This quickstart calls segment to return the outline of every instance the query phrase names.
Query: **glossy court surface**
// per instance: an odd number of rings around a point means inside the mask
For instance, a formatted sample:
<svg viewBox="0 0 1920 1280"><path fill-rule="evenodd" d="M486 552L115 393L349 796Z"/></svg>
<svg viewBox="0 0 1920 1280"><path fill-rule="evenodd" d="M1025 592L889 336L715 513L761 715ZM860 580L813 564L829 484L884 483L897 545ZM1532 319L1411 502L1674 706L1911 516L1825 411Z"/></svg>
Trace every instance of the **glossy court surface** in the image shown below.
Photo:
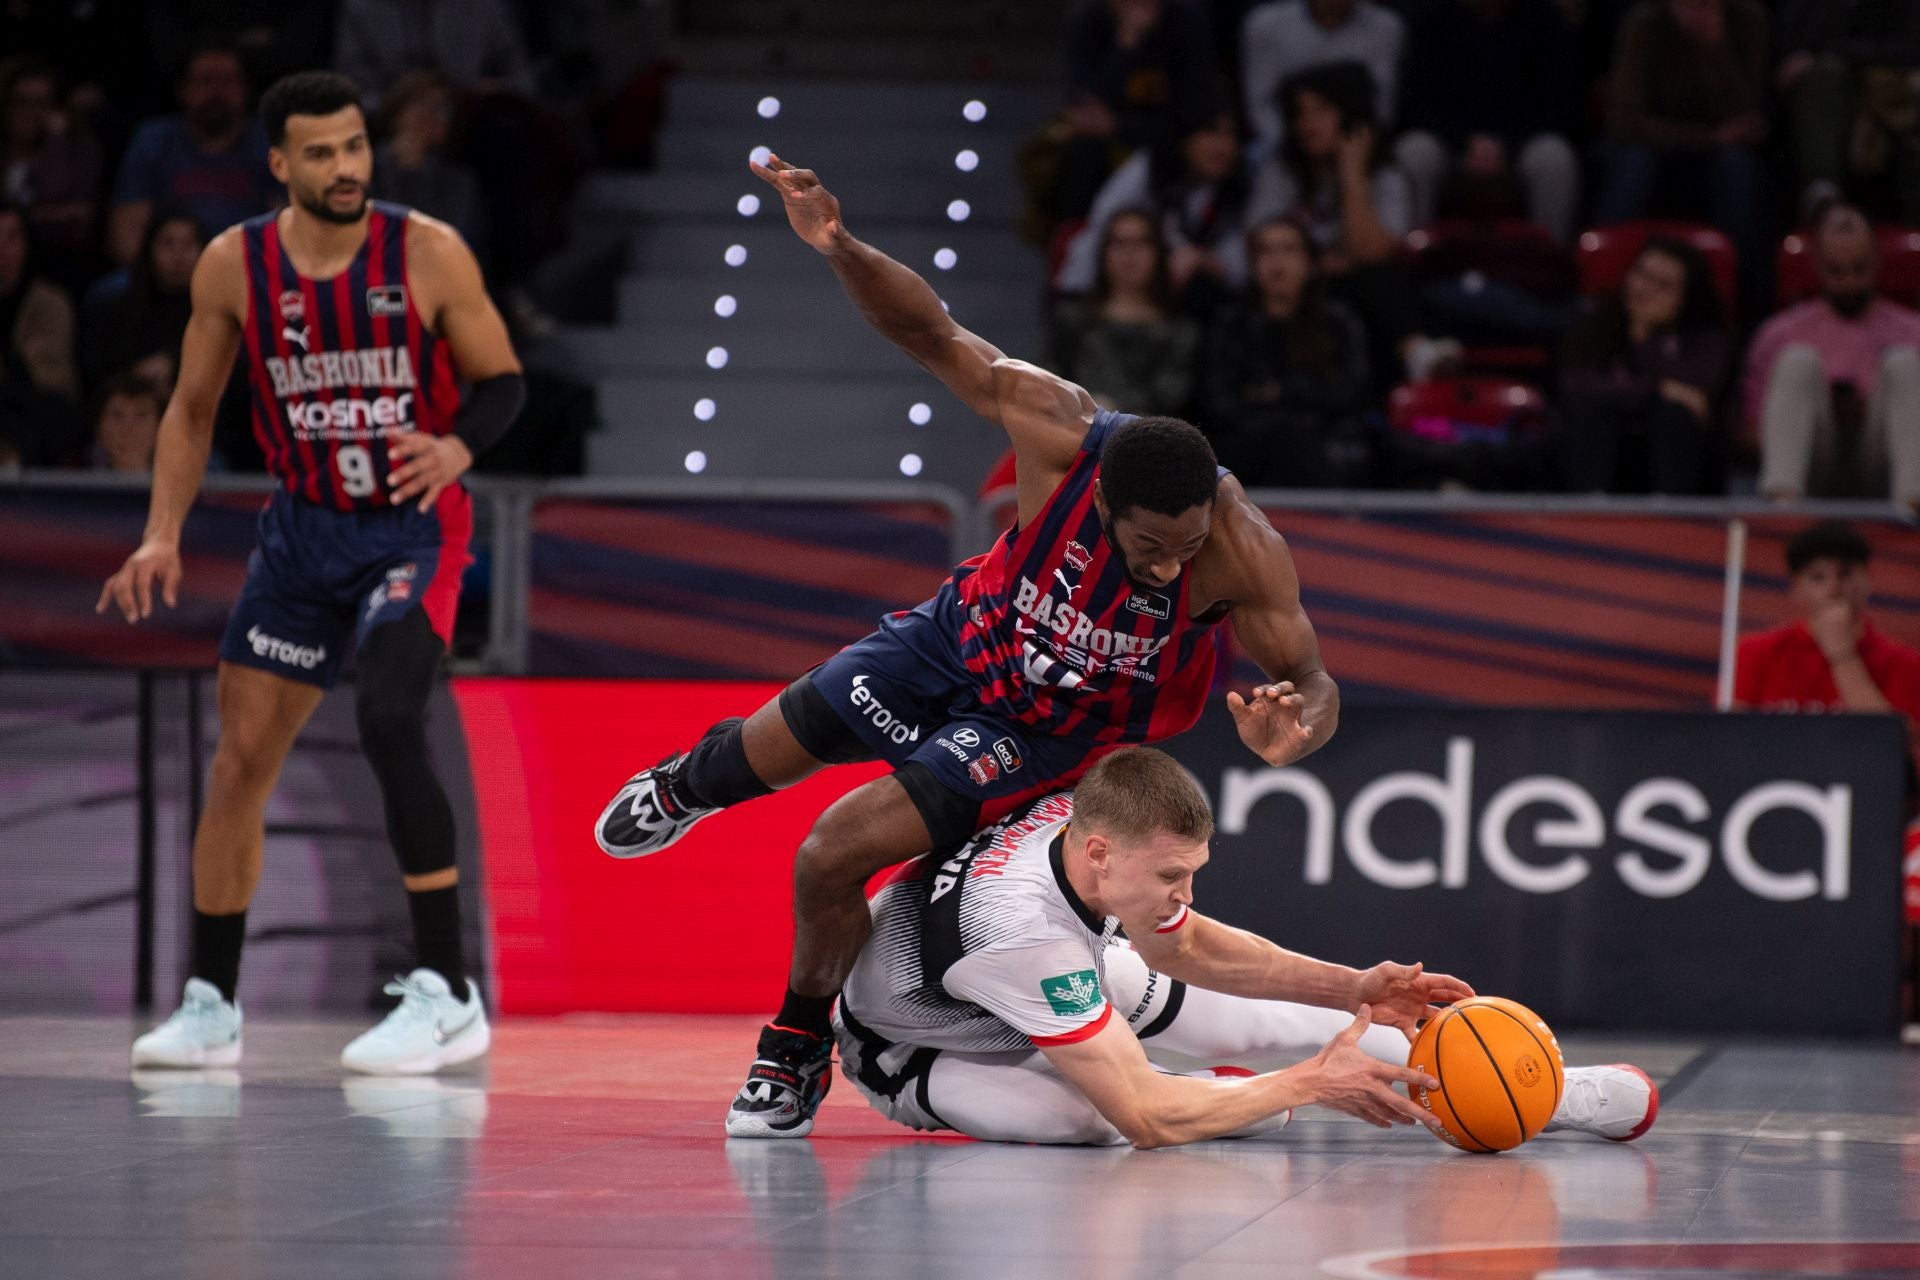
<svg viewBox="0 0 1920 1280"><path fill-rule="evenodd" d="M1920 1050L1884 1047L1565 1040L1572 1064L1633 1058L1660 1080L1667 1094L1656 1129L1631 1146L1553 1135L1504 1156L1464 1156L1415 1131L1381 1134L1345 1117L1303 1112L1279 1141L1224 1142L1165 1152L1008 1147L918 1136L888 1126L840 1081L812 1141L728 1143L719 1123L755 1029L748 1018L659 1017L505 1022L483 1070L428 1080L348 1078L335 1061L358 1024L252 1021L238 1071L128 1073L126 1021L0 1018L0 1276L27 1277L491 1278L529 1280L646 1276L787 1277L1549 1277L1920 1276Z"/></svg>

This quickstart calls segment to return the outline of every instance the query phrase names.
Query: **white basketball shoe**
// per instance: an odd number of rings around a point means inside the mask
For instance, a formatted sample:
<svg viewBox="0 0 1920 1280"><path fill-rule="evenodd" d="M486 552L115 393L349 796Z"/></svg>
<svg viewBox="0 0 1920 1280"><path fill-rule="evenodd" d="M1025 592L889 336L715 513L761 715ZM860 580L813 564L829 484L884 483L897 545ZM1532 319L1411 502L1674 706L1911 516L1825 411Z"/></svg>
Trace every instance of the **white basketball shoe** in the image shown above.
<svg viewBox="0 0 1920 1280"><path fill-rule="evenodd" d="M185 985L182 1004L164 1023L134 1041L131 1056L133 1067L199 1068L233 1066L240 1061L242 1049L242 1016L238 1005L225 1000L216 986L199 978L189 978Z"/></svg>
<svg viewBox="0 0 1920 1280"><path fill-rule="evenodd" d="M1542 1132L1575 1131L1620 1142L1636 1140L1652 1127L1659 1110L1659 1091L1653 1082L1641 1069L1625 1063L1565 1070L1565 1088L1560 1107Z"/></svg>
<svg viewBox="0 0 1920 1280"><path fill-rule="evenodd" d="M340 1054L343 1067L373 1075L423 1075L476 1058L487 1052L490 1045L490 1029L476 985L469 978L465 1001L455 999L445 978L432 969L418 968L404 978L397 978L382 989L388 994L400 996L402 1002L377 1025L351 1042Z"/></svg>

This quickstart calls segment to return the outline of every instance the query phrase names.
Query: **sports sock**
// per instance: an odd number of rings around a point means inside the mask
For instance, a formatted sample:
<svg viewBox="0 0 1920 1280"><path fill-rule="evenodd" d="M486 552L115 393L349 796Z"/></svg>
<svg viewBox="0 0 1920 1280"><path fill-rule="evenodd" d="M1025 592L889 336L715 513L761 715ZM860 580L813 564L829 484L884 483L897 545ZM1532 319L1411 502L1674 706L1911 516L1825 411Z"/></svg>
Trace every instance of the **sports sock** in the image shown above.
<svg viewBox="0 0 1920 1280"><path fill-rule="evenodd" d="M701 807L726 807L769 794L774 790L756 775L748 761L743 738L744 719L733 717L714 725L692 749L686 766L679 775L676 798Z"/></svg>
<svg viewBox="0 0 1920 1280"><path fill-rule="evenodd" d="M229 1003L236 999L237 975L245 934L246 911L225 915L207 915L197 909L193 910L190 974L214 985Z"/></svg>
<svg viewBox="0 0 1920 1280"><path fill-rule="evenodd" d="M457 884L438 889L408 892L408 901L414 928L418 966L436 971L447 980L454 998L464 1002L467 998L466 974L464 969Z"/></svg>
<svg viewBox="0 0 1920 1280"><path fill-rule="evenodd" d="M781 1008L771 1025L781 1029L822 1038L829 1036L831 1032L830 1012L835 996L816 997L802 995L789 988L786 992Z"/></svg>

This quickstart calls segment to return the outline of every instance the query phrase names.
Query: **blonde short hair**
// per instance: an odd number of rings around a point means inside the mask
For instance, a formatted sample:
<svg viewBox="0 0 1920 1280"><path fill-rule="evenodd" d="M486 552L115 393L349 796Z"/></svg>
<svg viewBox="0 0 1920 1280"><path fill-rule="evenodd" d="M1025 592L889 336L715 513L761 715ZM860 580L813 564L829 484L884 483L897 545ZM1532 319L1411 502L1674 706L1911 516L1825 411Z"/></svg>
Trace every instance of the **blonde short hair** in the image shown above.
<svg viewBox="0 0 1920 1280"><path fill-rule="evenodd" d="M1207 799L1187 771L1166 753L1145 746L1114 751L1097 762L1077 784L1074 794L1074 819L1084 830L1126 840L1146 840L1163 833L1200 843L1209 840L1215 828Z"/></svg>

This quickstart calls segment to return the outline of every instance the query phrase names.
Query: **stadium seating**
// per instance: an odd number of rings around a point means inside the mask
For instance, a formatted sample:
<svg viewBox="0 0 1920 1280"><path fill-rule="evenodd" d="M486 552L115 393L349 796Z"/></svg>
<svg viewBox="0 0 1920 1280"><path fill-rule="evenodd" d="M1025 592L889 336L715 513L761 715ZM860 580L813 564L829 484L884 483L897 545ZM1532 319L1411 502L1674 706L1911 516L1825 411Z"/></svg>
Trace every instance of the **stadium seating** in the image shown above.
<svg viewBox="0 0 1920 1280"><path fill-rule="evenodd" d="M1414 430L1421 420L1440 420L1490 428L1499 427L1518 418L1531 419L1545 415L1546 401L1539 389L1519 381L1481 376L1465 376L1406 383L1395 388L1389 398L1389 421L1396 430Z"/></svg>
<svg viewBox="0 0 1920 1280"><path fill-rule="evenodd" d="M1521 290L1545 302L1566 295L1574 275L1566 251L1544 227L1524 219L1508 218L1489 221L1445 220L1410 232L1405 243L1409 273L1417 283L1456 278L1471 272ZM1465 369L1472 374L1533 376L1551 364L1551 349L1544 344L1521 341L1467 341L1464 353Z"/></svg>
<svg viewBox="0 0 1920 1280"><path fill-rule="evenodd" d="M1880 279L1882 292L1895 300L1910 306L1920 305L1920 229L1897 226L1882 226L1877 231L1881 260ZM1819 286L1810 233L1796 232L1782 239L1777 258L1776 294L1778 303L1783 306L1815 296Z"/></svg>
<svg viewBox="0 0 1920 1280"><path fill-rule="evenodd" d="M1648 239L1663 236L1682 240L1699 250L1707 259L1729 311L1735 310L1738 302L1737 257L1731 242L1721 232L1708 225L1681 221L1647 220L1591 229L1580 234L1576 256L1581 294L1592 298L1619 288L1630 265Z"/></svg>

